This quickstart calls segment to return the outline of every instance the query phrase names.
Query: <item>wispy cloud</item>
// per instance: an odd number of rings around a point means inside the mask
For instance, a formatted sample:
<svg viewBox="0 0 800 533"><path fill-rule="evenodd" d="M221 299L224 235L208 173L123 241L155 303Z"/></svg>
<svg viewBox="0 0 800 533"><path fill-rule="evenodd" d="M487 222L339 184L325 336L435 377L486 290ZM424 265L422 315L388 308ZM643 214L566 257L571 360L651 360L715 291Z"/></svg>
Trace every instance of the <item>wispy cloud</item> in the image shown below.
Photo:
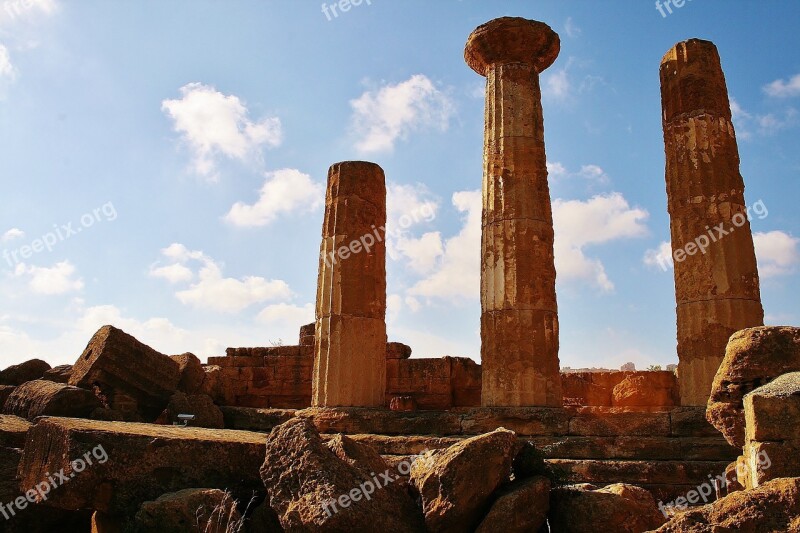
<svg viewBox="0 0 800 533"><path fill-rule="evenodd" d="M568 37L572 38L576 38L580 36L583 30L575 24L572 17L568 17L564 25L564 30Z"/></svg>
<svg viewBox="0 0 800 533"><path fill-rule="evenodd" d="M782 231L771 231L754 233L753 237L759 268L760 277L767 278L793 274L800 264L800 239Z"/></svg>
<svg viewBox="0 0 800 533"><path fill-rule="evenodd" d="M763 91L769 96L777 98L786 98L800 96L800 72L787 80L779 79L768 84L763 87Z"/></svg>
<svg viewBox="0 0 800 533"><path fill-rule="evenodd" d="M59 295L81 290L84 286L83 280L75 277L76 269L74 265L68 261L62 261L50 267L29 266L23 263L17 265L15 271L15 276L28 278L28 284L30 289L35 293L45 295Z"/></svg>
<svg viewBox="0 0 800 533"><path fill-rule="evenodd" d="M293 295L287 283L281 280L268 280L262 277L248 276L240 279L223 277L221 265L201 251L191 250L179 243L175 243L162 250L162 255L168 264L162 265L160 261L151 266L149 275L165 279L174 284L198 279L186 289L178 290L175 294L181 303L197 308L226 313L235 313L243 310L252 305L269 301L286 301ZM196 273L192 266L198 269Z"/></svg>
<svg viewBox="0 0 800 533"><path fill-rule="evenodd" d="M237 96L223 94L211 86L200 83L190 83L180 89L182 98L162 101L162 111L172 119L174 130L181 134L181 139L193 153L192 171L212 182L220 180L217 169L218 159L222 157L243 162L260 159L262 148L276 147L281 144L283 136L280 118L268 117L257 120L252 120L248 109Z"/></svg>
<svg viewBox="0 0 800 533"><path fill-rule="evenodd" d="M454 108L451 99L426 76L417 74L407 80L394 85L387 85L375 91L368 91L350 102L353 111L352 120L353 129L357 136L356 149L363 154L392 151L397 141L407 139L411 132L432 128L437 128L443 131L447 130Z"/></svg>
<svg viewBox="0 0 800 533"><path fill-rule="evenodd" d="M0 242L9 242L16 239L24 237L25 233L18 228L12 228L0 235Z"/></svg>

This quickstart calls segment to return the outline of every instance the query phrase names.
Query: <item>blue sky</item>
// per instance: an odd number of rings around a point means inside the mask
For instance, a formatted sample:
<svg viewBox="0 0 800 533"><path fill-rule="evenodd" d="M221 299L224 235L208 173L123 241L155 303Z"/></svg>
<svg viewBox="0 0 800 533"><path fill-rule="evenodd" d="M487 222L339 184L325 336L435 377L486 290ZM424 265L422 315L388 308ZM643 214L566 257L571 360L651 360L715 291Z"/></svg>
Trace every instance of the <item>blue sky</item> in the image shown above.
<svg viewBox="0 0 800 533"><path fill-rule="evenodd" d="M545 21L561 35L562 55L542 76L547 150L555 215L562 366L618 367L629 360L640 366L676 363L673 271L660 269L656 257L668 239L658 68L663 54L678 41L697 36L714 41L719 48L733 104L748 203L763 202L769 215L753 218L767 323L798 324L800 229L796 203L800 189L800 34L800 5L794 1L752 3L693 0L663 16L651 1L372 1L326 16L319 1L186 1L0 0L0 339L0 367L38 356L53 363L73 363L97 327L111 322L163 352L222 356L225 347L295 343L298 326L312 321L326 173L331 163L355 158L377 162L387 173L391 238L388 263L388 336L413 346L415 357L479 356L479 230L483 118L483 81L462 60L467 35L481 23L506 14Z"/></svg>

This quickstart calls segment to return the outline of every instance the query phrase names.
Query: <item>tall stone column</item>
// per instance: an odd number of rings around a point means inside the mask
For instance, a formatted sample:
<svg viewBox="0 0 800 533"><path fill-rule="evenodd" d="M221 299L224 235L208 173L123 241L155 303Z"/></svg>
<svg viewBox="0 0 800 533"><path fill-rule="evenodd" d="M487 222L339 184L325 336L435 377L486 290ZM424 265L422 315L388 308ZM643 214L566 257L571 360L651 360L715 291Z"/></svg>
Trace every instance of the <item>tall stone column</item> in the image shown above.
<svg viewBox="0 0 800 533"><path fill-rule="evenodd" d="M384 172L377 164L364 162L344 162L333 165L329 170L320 255L316 310L315 353L312 390L312 405L325 407L348 406L376 407L384 405L386 381L386 250L383 231L378 229L386 225L386 192Z"/></svg>
<svg viewBox="0 0 800 533"><path fill-rule="evenodd" d="M662 113L666 159L666 184L670 217L677 308L678 372L682 405L706 405L714 377L724 356L729 337L739 329L764 325L756 260L744 194L745 187L739 168L739 157L726 84L717 49L713 43L696 38L676 44L664 57L660 67Z"/></svg>
<svg viewBox="0 0 800 533"><path fill-rule="evenodd" d="M560 37L545 23L509 17L494 20L477 28L469 37L465 51L466 63L486 79L482 234L481 257L481 307L482 406L562 406L562 397L558 351L558 324L555 281L553 220L547 175L539 74L554 62L560 50Z"/></svg>

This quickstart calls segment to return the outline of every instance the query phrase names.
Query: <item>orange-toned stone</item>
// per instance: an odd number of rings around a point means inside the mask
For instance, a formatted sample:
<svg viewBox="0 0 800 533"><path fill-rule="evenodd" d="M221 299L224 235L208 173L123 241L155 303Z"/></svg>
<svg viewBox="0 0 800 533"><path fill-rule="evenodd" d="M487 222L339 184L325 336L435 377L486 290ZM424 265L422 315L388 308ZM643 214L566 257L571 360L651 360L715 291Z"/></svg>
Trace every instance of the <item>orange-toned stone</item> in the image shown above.
<svg viewBox="0 0 800 533"><path fill-rule="evenodd" d="M342 406L383 406L385 401L386 375L386 282L385 255L386 193L384 172L377 164L364 162L344 162L331 166L329 173L320 255L316 311L315 352L312 385L312 405L325 407Z"/></svg>
<svg viewBox="0 0 800 533"><path fill-rule="evenodd" d="M738 330L763 324L758 273L750 225L747 219L743 179L739 170L739 156L725 80L718 52L713 43L696 38L676 44L662 59L660 70L666 164L666 179L673 254L675 261L679 370L682 405L705 405L710 395L712 381L723 358L728 338Z"/></svg>
<svg viewBox="0 0 800 533"><path fill-rule="evenodd" d="M479 26L470 36L465 49L465 60L472 69L487 78L485 121L481 271L482 405L487 406L560 406L562 402L558 355L558 328L553 247L553 225L545 155L539 74L554 62L560 50L560 37L545 23L518 18L504 17Z"/></svg>

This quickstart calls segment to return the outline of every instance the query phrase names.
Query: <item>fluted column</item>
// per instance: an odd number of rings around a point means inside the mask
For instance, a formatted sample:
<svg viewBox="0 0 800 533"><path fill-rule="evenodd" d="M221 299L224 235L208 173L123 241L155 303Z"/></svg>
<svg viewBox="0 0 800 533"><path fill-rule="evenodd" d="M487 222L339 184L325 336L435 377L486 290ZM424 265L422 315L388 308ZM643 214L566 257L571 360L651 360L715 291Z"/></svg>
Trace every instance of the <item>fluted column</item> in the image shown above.
<svg viewBox="0 0 800 533"><path fill-rule="evenodd" d="M744 195L745 185L739 169L739 156L726 84L716 46L708 41L693 39L676 44L664 57L660 69L666 164L666 181L671 230L677 310L678 370L682 405L706 405L713 380L723 358L729 337L739 329L764 325L756 260Z"/></svg>
<svg viewBox="0 0 800 533"><path fill-rule="evenodd" d="M312 390L312 405L325 407L348 406L377 407L385 404L386 368L386 251L383 228L386 223L386 192L384 172L377 164L363 162L344 162L333 165L329 170L320 256L316 310L315 353Z"/></svg>
<svg viewBox="0 0 800 533"><path fill-rule="evenodd" d="M482 406L561 406L562 400L558 348L558 322L555 283L553 220L547 175L539 74L554 62L560 50L559 36L544 23L518 18L499 18L479 27L470 36L465 49L465 59L471 68L486 78L481 271L481 307Z"/></svg>

